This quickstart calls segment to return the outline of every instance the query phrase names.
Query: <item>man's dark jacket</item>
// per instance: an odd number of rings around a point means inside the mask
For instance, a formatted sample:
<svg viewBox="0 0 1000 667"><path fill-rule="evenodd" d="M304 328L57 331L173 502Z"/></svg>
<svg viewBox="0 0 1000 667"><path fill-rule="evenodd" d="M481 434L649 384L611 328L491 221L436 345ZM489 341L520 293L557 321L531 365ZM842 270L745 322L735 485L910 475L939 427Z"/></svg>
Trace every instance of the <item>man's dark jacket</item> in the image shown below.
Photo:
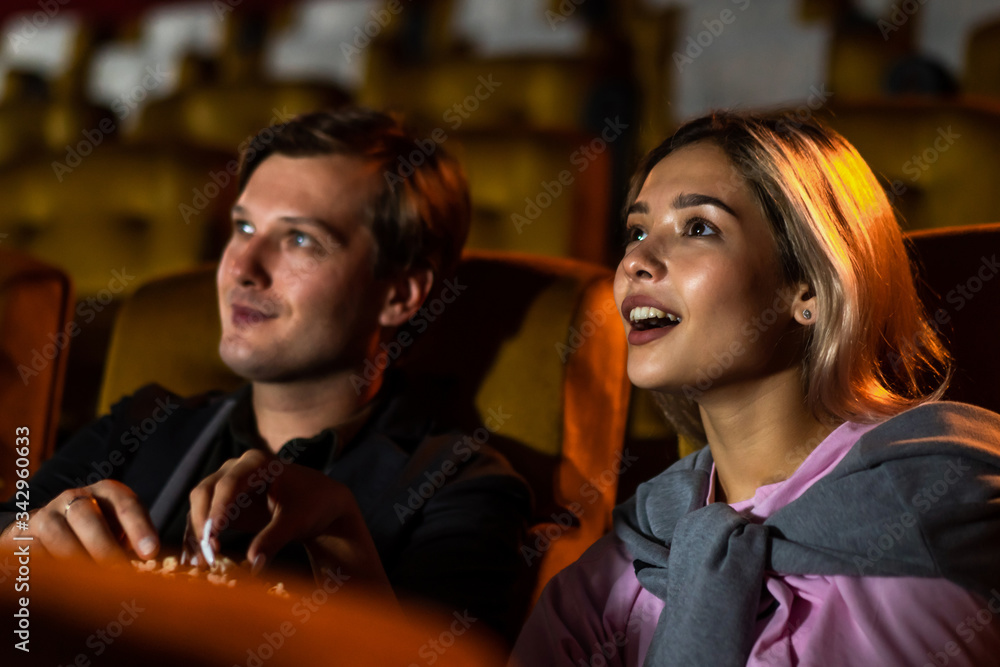
<svg viewBox="0 0 1000 667"><path fill-rule="evenodd" d="M352 490L373 538L389 580L400 599L418 599L434 602L446 612L467 613L512 640L524 613L532 581L518 549L530 514L530 491L498 452L467 436L454 433L431 435L435 424L411 401L398 394L384 398L363 428L334 459L314 466ZM149 509L189 448L210 423L226 399L248 400L248 387L229 395L205 395L184 399L156 385L149 385L114 405L111 412L71 438L30 480L31 508L42 507L66 489L79 487L105 477L127 484ZM12 523L16 509L12 502L0 505L0 531ZM199 470L171 512L187 507L187 491L205 476Z"/></svg>

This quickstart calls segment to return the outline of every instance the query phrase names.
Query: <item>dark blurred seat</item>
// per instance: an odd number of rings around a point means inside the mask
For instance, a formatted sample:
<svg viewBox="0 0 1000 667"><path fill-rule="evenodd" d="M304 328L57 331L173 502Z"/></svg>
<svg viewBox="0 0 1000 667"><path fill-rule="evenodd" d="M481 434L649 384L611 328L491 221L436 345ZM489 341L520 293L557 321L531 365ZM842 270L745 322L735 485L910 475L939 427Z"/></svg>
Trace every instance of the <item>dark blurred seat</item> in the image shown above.
<svg viewBox="0 0 1000 667"><path fill-rule="evenodd" d="M1000 327L1000 223L916 232L908 235L911 254L917 266L919 292L932 320L937 323L938 328L954 358L955 373L945 398L969 403L1000 412L1000 355L997 351L998 331Z"/></svg>
<svg viewBox="0 0 1000 667"><path fill-rule="evenodd" d="M963 79L963 89L967 94L987 96L1000 101L1000 19L994 15L993 20L986 20L969 34L966 42L965 69Z"/></svg>
<svg viewBox="0 0 1000 667"><path fill-rule="evenodd" d="M14 494L16 455L15 450L26 443L15 438L27 435L29 448L28 463L32 472L52 453L56 438L68 349L74 332L69 327L72 317L73 294L71 282L64 272L19 253L0 248L0 408L0 499L7 499Z"/></svg>

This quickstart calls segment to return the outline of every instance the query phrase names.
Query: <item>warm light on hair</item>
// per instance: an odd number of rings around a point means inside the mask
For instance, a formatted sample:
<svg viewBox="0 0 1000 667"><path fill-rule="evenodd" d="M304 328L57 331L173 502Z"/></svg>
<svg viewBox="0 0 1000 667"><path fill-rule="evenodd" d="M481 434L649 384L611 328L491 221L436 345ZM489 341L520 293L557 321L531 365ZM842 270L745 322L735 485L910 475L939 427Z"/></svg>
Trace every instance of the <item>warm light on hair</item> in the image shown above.
<svg viewBox="0 0 1000 667"><path fill-rule="evenodd" d="M950 371L950 357L930 324L916 291L910 265L896 217L876 178L854 147L836 132L812 122L798 123L780 117L719 113L691 121L646 156L633 179L625 207L631 206L653 167L673 151L696 142L711 142L722 148L750 188L772 226L786 284L806 282L816 297L816 323L811 326L802 365L802 378L810 409L825 422L879 422L925 401L940 398L946 388ZM702 442L706 441L696 403L681 396L655 394L679 433Z"/></svg>

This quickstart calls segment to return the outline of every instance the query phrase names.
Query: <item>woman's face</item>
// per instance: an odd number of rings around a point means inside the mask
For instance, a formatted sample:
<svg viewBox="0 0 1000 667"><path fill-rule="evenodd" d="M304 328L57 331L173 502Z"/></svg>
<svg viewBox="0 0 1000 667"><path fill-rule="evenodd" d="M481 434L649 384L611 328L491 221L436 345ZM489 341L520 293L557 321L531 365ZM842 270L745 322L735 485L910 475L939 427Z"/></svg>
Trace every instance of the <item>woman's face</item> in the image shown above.
<svg viewBox="0 0 1000 667"><path fill-rule="evenodd" d="M799 354L797 346L781 345L782 337L797 327L789 309L799 292L784 283L775 242L768 223L749 188L720 147L705 141L678 149L656 165L647 178L627 216L628 243L615 277L615 296L628 338L628 374L636 386L698 398L709 392L749 384L793 364Z"/></svg>

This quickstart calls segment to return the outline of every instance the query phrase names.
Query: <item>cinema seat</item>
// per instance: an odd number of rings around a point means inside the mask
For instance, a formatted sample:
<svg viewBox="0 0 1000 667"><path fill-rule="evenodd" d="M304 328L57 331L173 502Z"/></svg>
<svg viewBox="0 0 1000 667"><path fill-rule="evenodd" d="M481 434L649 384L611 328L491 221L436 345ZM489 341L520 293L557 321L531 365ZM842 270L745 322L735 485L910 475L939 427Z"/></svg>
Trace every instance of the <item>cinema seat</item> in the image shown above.
<svg viewBox="0 0 1000 667"><path fill-rule="evenodd" d="M918 290L926 308L954 358L955 372L945 399L971 403L1000 413L1000 356L995 353L997 329L1000 325L1000 223L915 232L906 236L910 252L915 262L918 276Z"/></svg>
<svg viewBox="0 0 1000 667"><path fill-rule="evenodd" d="M225 155L173 149L151 150L120 146L99 127L90 135L54 154L43 154L0 169L0 232L9 235L4 243L63 268L73 278L79 298L102 297L105 307L110 299L122 296L150 277L194 266L215 252L209 249L213 232L227 216L235 178L230 175L229 189L219 187L212 174L227 176Z"/></svg>
<svg viewBox="0 0 1000 667"><path fill-rule="evenodd" d="M398 62L385 47L375 44L368 48L370 53L368 73L362 88L358 93L359 102L367 106L404 110L411 119L442 129L505 127L527 127L547 129L581 129L583 125L583 101L588 98L590 79L590 64L585 58L551 57L511 57L492 59L461 57L444 57L433 62L411 64Z"/></svg>
<svg viewBox="0 0 1000 667"><path fill-rule="evenodd" d="M0 500L6 500L14 494L17 448L28 445L27 467L34 473L40 463L50 456L55 446L66 361L74 331L69 326L72 319L73 291L71 282L65 273L26 255L0 248L0 407ZM27 435L27 443L15 438Z"/></svg>
<svg viewBox="0 0 1000 667"><path fill-rule="evenodd" d="M435 377L438 386L452 387L445 399L453 423L470 433L485 426L491 414L509 415L489 437L489 444L501 450L535 490L537 523L525 547L525 560L539 571L536 595L551 576L574 560L610 527L610 513L615 503L618 469L628 407L628 382L625 371L625 339L613 300L610 270L578 261L497 252L467 251L454 283L459 286L451 306L431 293L428 304L434 320L424 336L415 330L416 341L401 362L401 370L415 378ZM208 268L163 279L143 286L122 306L113 336L100 401L102 413L120 397L153 380L181 394L235 387L239 382L220 361L216 352L219 335L213 271Z"/></svg>
<svg viewBox="0 0 1000 667"><path fill-rule="evenodd" d="M602 263L608 250L607 230L612 214L610 200L611 160L607 142L581 132L559 132L521 128L506 130L471 130L451 133L445 146L457 155L467 172L474 212L467 247L567 257ZM607 135L613 141L620 137L621 129L611 126Z"/></svg>
<svg viewBox="0 0 1000 667"><path fill-rule="evenodd" d="M825 120L853 144L880 179L901 216L904 229L914 230L982 223L1000 220L1000 190L996 189L995 174L1000 173L1000 104L983 101L943 101L908 99L833 104Z"/></svg>

